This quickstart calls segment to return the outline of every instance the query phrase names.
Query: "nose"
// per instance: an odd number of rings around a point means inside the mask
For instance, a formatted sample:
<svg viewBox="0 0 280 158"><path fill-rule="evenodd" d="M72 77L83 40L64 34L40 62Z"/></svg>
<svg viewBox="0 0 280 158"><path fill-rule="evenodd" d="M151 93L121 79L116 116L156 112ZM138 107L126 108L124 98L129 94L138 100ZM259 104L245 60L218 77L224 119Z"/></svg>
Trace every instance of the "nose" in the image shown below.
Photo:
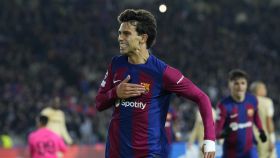
<svg viewBox="0 0 280 158"><path fill-rule="evenodd" d="M119 42L123 40L122 36L123 35L119 34L118 39Z"/></svg>

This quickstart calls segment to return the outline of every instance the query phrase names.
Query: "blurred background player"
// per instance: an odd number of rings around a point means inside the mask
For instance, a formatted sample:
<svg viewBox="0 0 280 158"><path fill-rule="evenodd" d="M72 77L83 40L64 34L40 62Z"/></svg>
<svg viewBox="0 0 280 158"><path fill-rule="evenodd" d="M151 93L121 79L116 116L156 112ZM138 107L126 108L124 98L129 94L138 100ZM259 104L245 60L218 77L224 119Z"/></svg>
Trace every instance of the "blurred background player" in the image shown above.
<svg viewBox="0 0 280 158"><path fill-rule="evenodd" d="M46 128L46 126L48 122L48 117L40 115L36 120L36 124L37 122L38 129L29 134L28 139L28 145L31 158L62 158L58 156L58 152L62 152L62 153L66 152L66 146L62 138L52 131L50 129Z"/></svg>
<svg viewBox="0 0 280 158"><path fill-rule="evenodd" d="M171 148L172 143L177 140L176 137L175 131L174 128L174 124L177 118L176 111L171 107L170 106L166 117L165 128L165 130L166 134L169 147L168 154L169 155Z"/></svg>
<svg viewBox="0 0 280 158"><path fill-rule="evenodd" d="M174 130L174 126L173 126L177 118L176 111L171 107L170 107L167 114L165 125L165 129L168 142L168 144L172 144L172 142L176 140L176 138Z"/></svg>
<svg viewBox="0 0 280 158"><path fill-rule="evenodd" d="M191 149L196 142L197 141L198 143L199 148L203 143L204 135L203 130L204 132L204 128L201 116L198 110L196 112L196 117L195 121L194 126L190 134L189 141L187 147L188 150ZM214 121L216 117L214 116L216 115L215 110L216 109L212 108L212 114L214 119ZM198 150L199 154L199 157L202 158L203 158L203 154L199 151Z"/></svg>
<svg viewBox="0 0 280 158"><path fill-rule="evenodd" d="M253 129L252 127L254 122L260 133L259 136L262 142L266 142L266 136L263 129L258 113L258 105L256 97L247 93L248 76L246 72L236 69L229 72L228 84L230 92L230 96L229 96L224 99L218 104L217 111L216 132L217 138L224 138L223 149L223 158L258 158L256 147L255 149L253 142L254 138L253 133Z"/></svg>
<svg viewBox="0 0 280 158"><path fill-rule="evenodd" d="M1 129L0 130L0 147L7 149L12 148L13 146L13 141L11 137L7 131L7 129L5 128Z"/></svg>
<svg viewBox="0 0 280 158"><path fill-rule="evenodd" d="M275 143L276 139L274 131L274 125L273 121L274 109L273 103L271 99L267 97L267 90L266 86L263 82L259 81L256 81L251 84L250 89L253 94L257 97L258 103L259 114L262 124L263 128L265 132L268 137L268 141L264 143L261 143L261 140L257 137L256 137L258 150L259 156L261 158L276 158ZM259 135L259 131L254 128L254 133L256 136Z"/></svg>
<svg viewBox="0 0 280 158"><path fill-rule="evenodd" d="M70 145L73 144L73 141L68 132L66 127L65 116L64 112L61 109L60 111L61 102L60 97L54 97L51 102L51 106L47 107L41 111L41 115L47 116L49 120L47 126L49 129L56 133L63 138L66 143Z"/></svg>

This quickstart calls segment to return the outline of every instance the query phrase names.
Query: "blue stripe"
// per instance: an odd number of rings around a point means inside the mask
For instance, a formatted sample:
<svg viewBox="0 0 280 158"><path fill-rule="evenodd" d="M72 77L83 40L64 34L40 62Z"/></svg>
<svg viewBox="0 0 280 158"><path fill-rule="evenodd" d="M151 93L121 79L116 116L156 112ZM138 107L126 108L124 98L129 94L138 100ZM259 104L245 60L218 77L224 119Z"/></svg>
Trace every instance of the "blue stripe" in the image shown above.
<svg viewBox="0 0 280 158"><path fill-rule="evenodd" d="M121 102L120 105L120 144L120 158L127 157L127 158L131 158L133 157L132 144L132 127L133 121L132 123L133 113L133 108L121 106ZM130 82L134 83L137 76L129 70L130 71L126 73L125 76L130 75L131 77L131 78Z"/></svg>

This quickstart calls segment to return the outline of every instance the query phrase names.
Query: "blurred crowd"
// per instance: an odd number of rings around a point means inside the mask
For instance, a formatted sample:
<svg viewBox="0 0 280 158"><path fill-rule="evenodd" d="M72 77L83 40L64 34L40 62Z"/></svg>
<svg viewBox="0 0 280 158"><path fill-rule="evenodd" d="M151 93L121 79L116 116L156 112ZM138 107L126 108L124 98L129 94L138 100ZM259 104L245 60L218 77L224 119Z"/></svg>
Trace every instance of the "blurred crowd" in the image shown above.
<svg viewBox="0 0 280 158"><path fill-rule="evenodd" d="M280 4L278 0L265 1L251 0L218 0L212 3L201 0L189 0L167 1L168 10L165 14L158 12L158 5L161 1L145 2L138 4L123 4L117 1L109 0L51 0L47 1L39 0L11 0L7 1L0 1L0 134L6 133L10 135L16 145L25 145L27 134L35 128L35 118L42 109L51 104L50 100L55 97L60 97L62 101L61 109L65 112L67 127L76 144L91 144L99 142L104 142L111 113L110 109L101 113L97 112L94 106L94 97L105 74L107 66L113 56L120 54L117 41L118 31L117 15L125 8L142 8L147 9L154 13L158 21L158 33L157 42L151 52L173 66L179 69L209 95L214 106L221 97L227 95L227 73L234 68L242 68L250 74L250 81L263 80L268 86L268 95L273 99L275 106L275 120L279 118L280 91L279 87L280 69L280 23L278 19L280 15ZM178 112L178 124L177 128L185 137L193 125L195 106L190 102L182 99L174 98L172 105ZM276 122L276 132L280 131L280 122Z"/></svg>

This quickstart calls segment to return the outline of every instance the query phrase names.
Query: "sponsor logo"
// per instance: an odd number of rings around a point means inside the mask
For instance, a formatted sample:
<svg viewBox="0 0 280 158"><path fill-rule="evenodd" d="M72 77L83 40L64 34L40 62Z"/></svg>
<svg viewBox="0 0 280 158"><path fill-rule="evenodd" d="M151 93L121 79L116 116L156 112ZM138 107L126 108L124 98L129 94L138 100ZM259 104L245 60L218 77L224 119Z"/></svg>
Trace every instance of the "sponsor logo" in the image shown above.
<svg viewBox="0 0 280 158"><path fill-rule="evenodd" d="M119 107L119 105L126 107L137 108L144 110L146 106L146 103L140 102L135 102L137 101L132 102L123 100L121 101L118 100L115 105L117 107Z"/></svg>
<svg viewBox="0 0 280 158"><path fill-rule="evenodd" d="M229 125L232 130L233 131L237 131L238 129L242 129L247 128L252 126L252 122L250 120L249 122L243 123L239 123L233 122L229 124L231 125Z"/></svg>

